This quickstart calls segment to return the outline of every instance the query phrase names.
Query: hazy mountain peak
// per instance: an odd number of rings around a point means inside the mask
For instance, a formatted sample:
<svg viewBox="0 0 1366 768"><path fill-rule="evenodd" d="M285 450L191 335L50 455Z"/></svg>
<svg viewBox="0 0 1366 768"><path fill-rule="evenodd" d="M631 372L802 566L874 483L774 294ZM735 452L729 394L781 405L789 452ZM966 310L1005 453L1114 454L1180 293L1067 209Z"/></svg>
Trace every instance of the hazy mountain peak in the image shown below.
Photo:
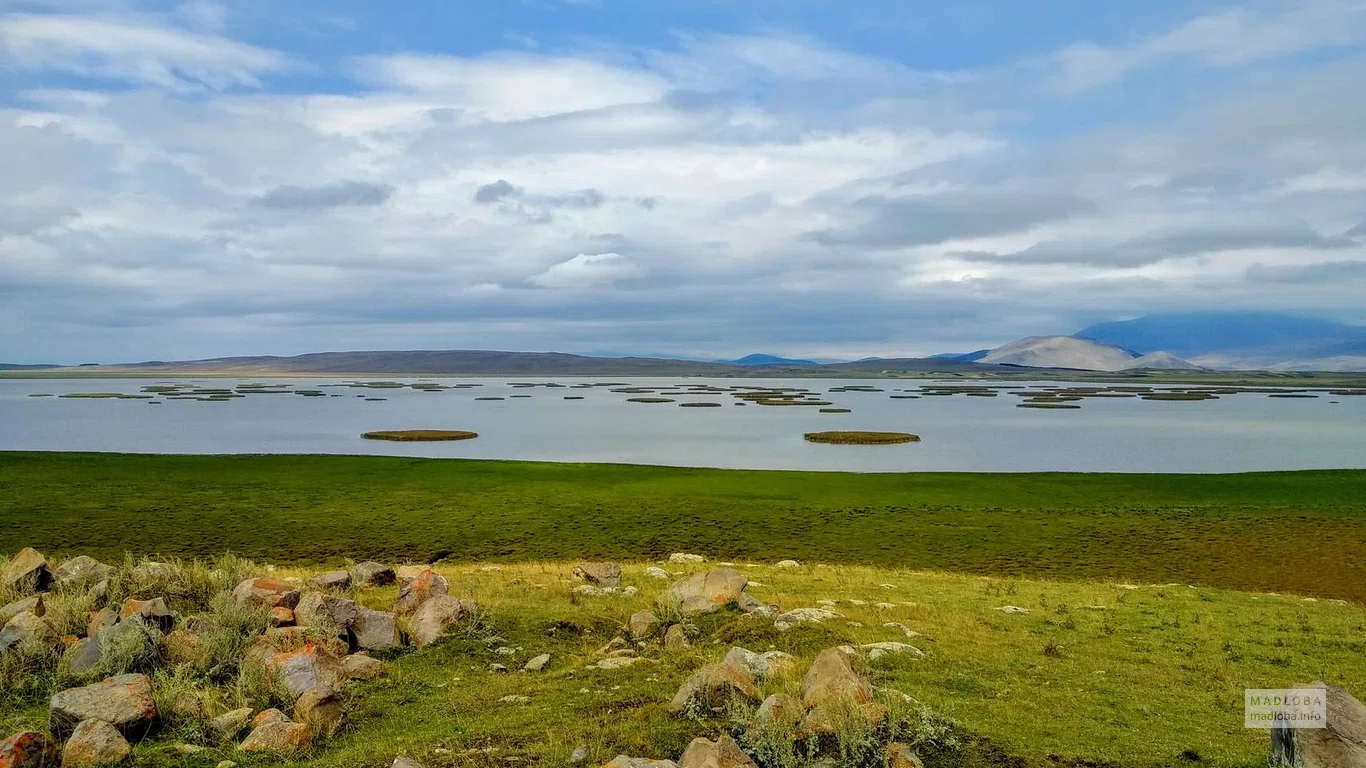
<svg viewBox="0 0 1366 768"><path fill-rule="evenodd" d="M1137 355L1131 351L1112 345L1070 336L1033 336L1011 342L995 349L982 358L979 362L1034 367L1046 367L1106 371L1114 371L1126 368L1133 362Z"/></svg>

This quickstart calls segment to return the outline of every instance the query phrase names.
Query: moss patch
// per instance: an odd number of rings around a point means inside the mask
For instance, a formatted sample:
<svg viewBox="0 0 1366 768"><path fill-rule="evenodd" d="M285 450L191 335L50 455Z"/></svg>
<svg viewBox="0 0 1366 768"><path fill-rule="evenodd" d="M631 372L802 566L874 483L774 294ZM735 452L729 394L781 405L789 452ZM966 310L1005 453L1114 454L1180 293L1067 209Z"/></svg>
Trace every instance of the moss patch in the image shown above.
<svg viewBox="0 0 1366 768"><path fill-rule="evenodd" d="M920 437L911 433L891 432L857 431L827 431L821 432L806 433L803 438L809 442L833 444L872 445L895 444L920 442Z"/></svg>
<svg viewBox="0 0 1366 768"><path fill-rule="evenodd" d="M420 430L396 430L367 432L361 436L366 439L406 442L449 441L472 439L478 437L477 433L468 431L454 430Z"/></svg>

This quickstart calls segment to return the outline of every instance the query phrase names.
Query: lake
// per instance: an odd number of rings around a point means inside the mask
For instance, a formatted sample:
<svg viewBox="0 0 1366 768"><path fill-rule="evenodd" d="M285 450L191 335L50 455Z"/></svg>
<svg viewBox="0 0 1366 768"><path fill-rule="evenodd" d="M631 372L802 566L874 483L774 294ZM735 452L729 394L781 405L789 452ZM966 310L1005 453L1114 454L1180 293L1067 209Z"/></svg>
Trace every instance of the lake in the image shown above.
<svg viewBox="0 0 1366 768"><path fill-rule="evenodd" d="M1027 399L1020 382L790 379L543 379L439 378L390 380L432 388L349 386L340 379L0 379L0 449L161 453L329 453L864 472L983 471L1221 472L1323 468L1366 468L1366 397L1312 392L1288 398L1248 391L1196 402L1143 400L1130 394L1102 394L1044 408L1016 407ZM922 443L879 446L824 445L805 442L803 433L822 430L907 431L921 436ZM811 392L787 395L850 409L849 413L821 413L818 407L737 406L734 387L804 388ZM391 443L361 439L363 431L396 429L457 429L478 431L479 439L441 443ZM74 399L55 396L95 392L148 396L141 388L159 384L182 388L176 392L150 392L152 399ZM938 384L990 387L975 394L925 392ZM681 402L716 402L720 407L678 408ZM639 403L628 398L657 397L675 402ZM167 399L175 397L231 397L227 400ZM1030 388L1067 386L1058 382L1038 382ZM252 384L282 385L278 394ZM624 387L653 392L613 392Z"/></svg>

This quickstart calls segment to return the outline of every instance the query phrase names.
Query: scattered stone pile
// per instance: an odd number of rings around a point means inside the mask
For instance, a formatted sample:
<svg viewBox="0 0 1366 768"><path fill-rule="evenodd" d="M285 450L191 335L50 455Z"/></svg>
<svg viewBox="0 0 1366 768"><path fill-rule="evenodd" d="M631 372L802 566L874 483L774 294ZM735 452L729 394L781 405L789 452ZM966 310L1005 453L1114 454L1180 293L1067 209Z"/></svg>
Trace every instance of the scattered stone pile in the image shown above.
<svg viewBox="0 0 1366 768"><path fill-rule="evenodd" d="M428 566L391 567L367 561L349 570L322 573L304 582L263 577L245 579L223 597L240 609L268 611L269 623L238 660L241 668L257 670L291 703L288 714L280 709L203 712L203 701L186 700L183 708L207 717L209 730L225 742L246 734L238 749L286 756L337 732L343 724L345 685L386 675L386 663L368 654L430 644L476 609L472 602L450 598L448 582ZM87 678L110 666L110 655L157 664L195 663L206 653L203 633L214 629L210 615L182 616L172 610L166 596L130 597L120 603L106 601L115 569L86 556L71 558L53 570L42 553L27 548L10 560L0 575L0 584L24 597L0 608L0 654L36 646L59 653L70 676ZM37 766L60 763L67 768L116 764L130 759L129 739L142 739L175 713L158 712L152 676L130 672L55 693L49 704L49 735L24 731L0 743L0 768ZM77 588L92 596L96 607L82 637L61 636L47 618L47 599L52 591ZM373 610L341 595L353 586L379 586L398 582L400 591L393 611ZM145 584L174 578L173 566L149 562L136 566L131 575ZM406 616L407 634L400 619Z"/></svg>
<svg viewBox="0 0 1366 768"><path fill-rule="evenodd" d="M129 763L135 744L191 709L216 740L250 753L286 758L337 734L345 722L349 684L387 675L387 663L371 655L429 646L478 615L475 603L450 596L451 584L429 565L388 566L372 562L302 578L248 577L214 598L262 620L235 665L271 683L277 708L214 711L208 699L187 701L158 689L163 678L144 666L196 664L207 654L215 619L211 613L177 613L184 604L175 593L127 595L127 573L82 555L54 567L36 550L24 549L0 571L0 587L19 597L0 607L0 655L41 647L61 652L64 672L89 683L56 692L48 701L48 732L23 731L0 742L0 768L88 768ZM924 768L913 748L890 737L900 720L891 704L910 697L873 686L865 675L867 664L892 656L911 661L925 657L923 650L904 642L886 641L822 649L802 672L795 657L779 651L757 652L737 646L688 675L666 706L676 717L729 718L735 730L693 740L675 761L619 755L603 768L757 768L758 744L781 742L805 754L832 755L846 733L862 732L877 764L898 768ZM660 661L655 655L690 648L698 638L698 618L733 610L743 621L770 620L778 632L838 619L833 600L785 612L750 595L747 577L723 563L691 574L650 566L644 576L669 582L651 608L632 613L618 635L595 652L590 670L613 670ZM1327 703L1327 729L1274 729L1271 764L1307 768L1366 768L1366 708L1346 691L1320 682L1305 686L1322 690ZM583 562L573 569L575 597L634 596L638 588L622 585L622 566L611 562ZM64 637L48 611L74 589L94 602L82 635ZM520 648L503 645L492 652L529 675L549 671L553 656L535 652L523 665ZM392 610L377 610L354 601L356 587L398 586ZM175 566L146 561L130 571L137 584L167 584L175 577ZM137 669L111 669L110 656L144 660ZM698 567L706 558L678 553L667 564ZM902 623L883 624L908 640L920 636ZM423 768L411 757L399 756L391 768ZM588 747L580 744L570 764L587 764ZM796 573L806 566L785 560L774 567ZM528 696L507 695L498 704L526 704ZM490 664L491 672L511 673L505 664Z"/></svg>

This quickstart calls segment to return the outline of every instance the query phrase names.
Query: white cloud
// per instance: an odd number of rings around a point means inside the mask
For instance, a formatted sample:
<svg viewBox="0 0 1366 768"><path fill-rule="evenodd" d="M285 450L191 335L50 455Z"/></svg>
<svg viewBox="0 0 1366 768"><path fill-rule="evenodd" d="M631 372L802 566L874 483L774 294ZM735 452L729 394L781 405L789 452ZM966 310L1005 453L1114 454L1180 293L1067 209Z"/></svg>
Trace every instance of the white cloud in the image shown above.
<svg viewBox="0 0 1366 768"><path fill-rule="evenodd" d="M544 288L565 289L580 289L599 288L623 281L644 278L648 271L634 263L629 257L617 253L580 254L568 260L553 265L544 272L530 278L530 283Z"/></svg>
<svg viewBox="0 0 1366 768"><path fill-rule="evenodd" d="M1229 67L1316 49L1366 42L1366 4L1356 0L1285 0L1274 4L1271 10L1259 11L1242 8L1194 18L1167 31L1124 46L1106 47L1087 42L1072 44L1052 56L1050 86L1065 93L1077 93L1108 84L1138 70L1174 59L1190 57L1212 66Z"/></svg>
<svg viewBox="0 0 1366 768"><path fill-rule="evenodd" d="M973 348L1020 334L1075 331L1079 320L1201 303L1360 313L1342 279L1305 281L1289 293L1255 280L1312 261L1366 261L1365 244L1324 249L1311 238L1264 238L1236 251L1189 246L1182 258L1154 258L1181 248L1163 233L1202 232L1215 221L1246 242L1243 222L1292 221L1329 238L1366 218L1364 102L1342 97L1366 75L1366 62L1347 59L1262 83L1253 96L1212 98L1157 125L1129 127L1120 114L1102 128L1059 136L976 113L1004 114L1038 92L1016 85L1037 72L1035 61L1020 63L1006 80L966 76L940 88L935 77L796 37L688 37L666 52L441 56L409 54L354 60L346 71L364 86L327 93L215 92L259 81L286 64L279 53L241 63L231 40L170 28L171 17L128 16L47 18L60 33L3 19L3 51L19 45L15 67L118 79L158 88L73 90L59 77L19 96L24 107L0 108L0 234L0 350L34 350L27 357L65 357L53 343L130 358L301 351L335 346L340 334L356 347L454 346L703 352L718 339L800 353L896 354ZM166 346L121 353L115 328L162 327ZM1182 56L1184 63L1224 65L1203 53ZM133 46L128 30L152 30Z"/></svg>
<svg viewBox="0 0 1366 768"><path fill-rule="evenodd" d="M618 68L588 59L539 57L513 52L478 58L426 55L404 55L362 58L355 63L361 78L378 87L416 93L446 102L451 108L468 111L476 119L511 120L584 111L620 105L658 102L669 88L661 78L647 72Z"/></svg>
<svg viewBox="0 0 1366 768"><path fill-rule="evenodd" d="M114 80L178 90L196 86L220 90L236 86L259 87L263 75L285 69L288 61L284 54L221 37L184 31L150 19L33 14L0 15L0 51L9 67L32 71L52 71L105 80Z"/></svg>

